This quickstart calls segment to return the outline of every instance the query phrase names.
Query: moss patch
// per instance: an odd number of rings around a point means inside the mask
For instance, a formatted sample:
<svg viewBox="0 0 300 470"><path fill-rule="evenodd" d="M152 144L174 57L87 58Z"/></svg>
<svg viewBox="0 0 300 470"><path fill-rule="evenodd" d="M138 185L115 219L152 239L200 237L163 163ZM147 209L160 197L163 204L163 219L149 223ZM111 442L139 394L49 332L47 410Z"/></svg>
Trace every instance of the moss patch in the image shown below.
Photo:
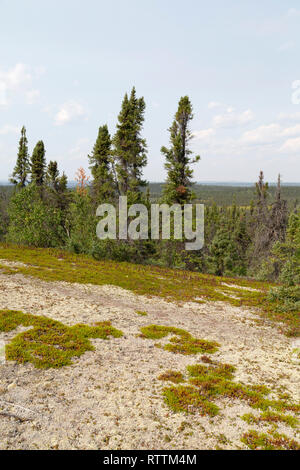
<svg viewBox="0 0 300 470"><path fill-rule="evenodd" d="M230 398L245 401L250 407L266 411L272 409L278 411L291 411L295 412L300 411L300 405L287 400L279 400L269 399L270 390L266 387L262 385L246 385L233 381L235 369L231 364L216 364L208 366L201 364L195 364L187 367L188 378L185 385L166 387L163 390L163 394L166 404L175 412L182 411L190 413L194 413L207 414L214 417L219 411L219 407L213 402L219 398ZM265 413L262 419L275 419L274 415Z"/></svg>
<svg viewBox="0 0 300 470"><path fill-rule="evenodd" d="M251 430L244 434L241 440L244 443L252 450L300 450L300 444L295 441L290 439L283 434L279 434L275 432L269 434L259 433L255 430Z"/></svg>
<svg viewBox="0 0 300 470"><path fill-rule="evenodd" d="M187 355L195 354L200 353L213 353L217 351L219 344L215 342L195 338L188 332L180 328L166 326L156 325L150 325L142 328L141 329L142 335L141 333L140 337L150 339L161 339L171 334L175 335L170 338L170 342L164 346L164 349L171 352L176 353Z"/></svg>
<svg viewBox="0 0 300 470"><path fill-rule="evenodd" d="M268 411L263 413L257 417L250 413L242 416L242 419L249 424L254 424L258 425L262 423L265 424L273 424L282 423L286 424L291 427L294 428L298 427L299 421L297 418L291 415L287 415L280 413L276 413Z"/></svg>
<svg viewBox="0 0 300 470"><path fill-rule="evenodd" d="M13 360L20 363L31 362L35 367L42 368L58 368L72 363L71 358L76 356L80 356L87 351L92 351L95 349L88 338L95 338L108 339L109 336L120 337L123 333L111 326L110 322L105 322L97 323L94 327L82 324L80 324L70 327L65 325L60 322L45 317L26 314L18 311L0 310L0 331L7 332L14 330L17 326L22 325L26 327L32 327L30 330L16 335L6 347L6 356L7 360Z"/></svg>
<svg viewBox="0 0 300 470"><path fill-rule="evenodd" d="M104 261L97 261L85 255L78 255L57 249L51 249L20 247L14 245L0 244L0 258L24 263L28 266L15 266L11 269L4 266L0 268L7 273L20 273L30 275L48 281L62 281L94 284L99 285L109 284L121 287L142 295L155 295L169 300L183 302L193 301L201 303L205 301L223 301L236 306L244 306L257 307L262 315L270 319L284 324L284 331L293 331L294 335L300 334L300 326L299 312L286 313L276 312L275 306L269 299L267 294L272 284L239 278L229 278L153 266L137 265L124 262ZM247 287L255 290L243 289Z"/></svg>
<svg viewBox="0 0 300 470"><path fill-rule="evenodd" d="M168 381L175 383L185 382L184 381L184 377L182 373L175 371L169 370L159 376L158 378L159 380Z"/></svg>
<svg viewBox="0 0 300 470"><path fill-rule="evenodd" d="M147 316L148 315L147 312L143 311L136 311L137 315L142 316Z"/></svg>
<svg viewBox="0 0 300 470"><path fill-rule="evenodd" d="M173 411L178 412L184 412L193 414L196 412L203 416L205 415L214 416L219 413L219 408L213 403L200 394L198 390L194 387L186 385L179 385L178 387L174 386L168 387L163 389L164 398L166 403Z"/></svg>

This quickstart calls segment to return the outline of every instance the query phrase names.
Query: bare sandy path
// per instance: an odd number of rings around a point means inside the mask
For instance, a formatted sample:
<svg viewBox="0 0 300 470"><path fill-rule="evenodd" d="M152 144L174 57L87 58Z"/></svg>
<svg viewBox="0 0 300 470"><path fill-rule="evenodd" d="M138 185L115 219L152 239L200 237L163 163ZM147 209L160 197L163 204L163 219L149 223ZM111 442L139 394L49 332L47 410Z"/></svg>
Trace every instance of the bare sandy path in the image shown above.
<svg viewBox="0 0 300 470"><path fill-rule="evenodd" d="M239 438L251 427L238 416L255 411L244 403L234 400L224 399L216 402L222 409L221 414L214 418L173 413L164 403L161 393L164 384L156 377L169 368L184 372L187 365L200 362L200 356L183 356L156 348L153 341L137 338L140 327L153 323L184 328L198 338L218 341L221 346L213 358L237 367L236 380L252 384L265 384L277 393L289 392L295 401L300 399L299 375L300 369L294 354L295 344L268 324L260 324L253 312L221 303L212 302L204 304L191 303L181 306L155 298L146 298L113 286L99 286L40 281L19 275L0 275L0 309L12 309L56 319L68 325L79 323L93 324L98 321L111 320L112 325L124 331L124 337L106 341L98 339L91 340L97 349L75 359L73 365L57 369L39 370L31 364L20 365L11 361L0 365L0 408L4 414L0 415L0 449L166 449L214 449L219 446L223 448L245 448ZM280 423L277 430L292 438L296 437L296 431ZM10 341L15 332L0 333L0 340ZM138 316L136 310L147 311L147 316ZM259 429L256 425L250 429Z"/></svg>

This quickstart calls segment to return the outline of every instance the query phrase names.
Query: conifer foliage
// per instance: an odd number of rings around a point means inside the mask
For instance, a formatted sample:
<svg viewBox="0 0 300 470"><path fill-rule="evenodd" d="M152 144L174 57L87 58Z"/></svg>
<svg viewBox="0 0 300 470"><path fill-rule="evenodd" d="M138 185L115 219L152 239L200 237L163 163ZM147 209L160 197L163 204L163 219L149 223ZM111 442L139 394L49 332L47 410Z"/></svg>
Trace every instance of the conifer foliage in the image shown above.
<svg viewBox="0 0 300 470"><path fill-rule="evenodd" d="M99 240L96 234L97 218L96 207L103 203L112 203L117 209L117 195L128 196L128 205L141 202L149 208L151 201L159 202L160 194L144 190L143 170L147 162L147 145L142 133L144 124L145 102L143 97L138 98L134 87L129 95L125 93L118 119L115 134L112 139L107 124L99 127L96 142L88 158L92 177L90 181L82 167L77 174L77 191L68 188L66 174L60 174L57 162L52 160L46 167L45 148L42 140L38 141L29 159L26 129L22 127L16 164L11 179L18 190L12 191L8 200L0 196L0 236L3 240L24 245L63 248L79 253L87 253L98 259L103 258L167 266L231 276L252 276L262 279L283 282L282 289L275 289L270 295L283 311L298 312L300 305L299 285L300 281L300 224L299 203L295 200L295 207L291 208L284 199L279 175L276 195L266 182L262 170L253 192L252 203L238 206L235 200L230 201L230 205L207 202L205 209L205 244L203 248L192 253L185 251L183 241L174 239L128 240ZM176 113L170 129L170 145L161 149L165 162L167 177L164 187L163 202L183 205L193 201L192 184L193 174L192 165L200 160L199 156L194 157L190 148L192 136L190 125L193 118L192 104L188 96L182 96L179 101ZM197 202L203 202L203 196Z"/></svg>
<svg viewBox="0 0 300 470"><path fill-rule="evenodd" d="M193 119L192 106L189 96L185 96L180 99L173 123L169 129L170 135L170 148L162 147L161 150L166 159L165 167L167 171L167 179L164 191L164 195L166 202L183 204L189 202L192 196L191 190L193 170L191 169L190 165L199 161L201 156L196 156L193 160L191 157L192 152L189 148L189 143L192 137L189 127L189 123Z"/></svg>
<svg viewBox="0 0 300 470"><path fill-rule="evenodd" d="M89 159L91 172L93 177L92 188L92 197L95 205L106 202L110 202L114 199L115 193L115 186L112 157L111 155L112 147L111 137L106 124L99 128L97 139L92 152L88 157Z"/></svg>
<svg viewBox="0 0 300 470"><path fill-rule="evenodd" d="M142 172L147 163L147 148L146 141L141 135L143 127L145 108L145 102L143 97L137 98L134 86L129 97L126 92L122 105L118 118L117 130L113 140L113 153L116 163L116 170L120 195L128 195L129 199L138 200L141 196L141 187L145 186L146 182L142 178Z"/></svg>
<svg viewBox="0 0 300 470"><path fill-rule="evenodd" d="M31 181L35 183L37 186L41 186L44 184L45 176L46 161L45 156L45 149L43 141L38 141L33 151L31 158Z"/></svg>
<svg viewBox="0 0 300 470"><path fill-rule="evenodd" d="M27 182L28 176L30 170L30 164L28 150L28 143L26 135L26 128L23 126L21 130L21 137L19 141L19 146L17 158L17 161L10 180L13 184L20 188L24 188Z"/></svg>

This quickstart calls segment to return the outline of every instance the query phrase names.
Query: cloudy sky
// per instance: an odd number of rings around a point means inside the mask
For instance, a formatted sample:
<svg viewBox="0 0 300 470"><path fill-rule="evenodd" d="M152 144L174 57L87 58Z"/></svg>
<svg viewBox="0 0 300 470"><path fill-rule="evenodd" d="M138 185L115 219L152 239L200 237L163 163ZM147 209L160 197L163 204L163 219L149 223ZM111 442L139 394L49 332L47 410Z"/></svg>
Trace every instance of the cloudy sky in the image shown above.
<svg viewBox="0 0 300 470"><path fill-rule="evenodd" d="M79 165L88 169L87 154L91 151L100 125L107 123L113 134L123 95L135 85L139 96L144 96L147 105L144 133L148 143L149 155L145 175L149 181L162 181L165 175L160 146L168 144L168 131L180 96L189 95L195 108L192 129L194 133L193 149L202 156L193 175L197 181L255 181L260 170L264 170L267 180L272 181L281 173L285 182L300 182L300 2L295 0L213 0L209 2L202 0L109 0L0 0L0 180L6 180L13 169L21 125L26 125L30 152L38 140L44 139L48 160L56 159L72 180Z"/></svg>

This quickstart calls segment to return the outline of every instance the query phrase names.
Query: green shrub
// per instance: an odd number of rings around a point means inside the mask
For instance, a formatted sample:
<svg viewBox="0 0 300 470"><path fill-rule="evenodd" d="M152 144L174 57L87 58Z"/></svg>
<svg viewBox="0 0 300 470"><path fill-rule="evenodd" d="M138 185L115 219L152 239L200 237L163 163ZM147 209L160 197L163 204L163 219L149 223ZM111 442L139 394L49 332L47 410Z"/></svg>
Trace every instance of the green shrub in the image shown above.
<svg viewBox="0 0 300 470"><path fill-rule="evenodd" d="M8 208L8 212L10 220L8 228L8 232L6 237L7 241L18 244L27 245L37 247L54 247L63 245L65 241L66 235L65 231L62 225L62 213L60 209L53 207L43 200L39 188L33 184L31 184L15 193L12 197Z"/></svg>

